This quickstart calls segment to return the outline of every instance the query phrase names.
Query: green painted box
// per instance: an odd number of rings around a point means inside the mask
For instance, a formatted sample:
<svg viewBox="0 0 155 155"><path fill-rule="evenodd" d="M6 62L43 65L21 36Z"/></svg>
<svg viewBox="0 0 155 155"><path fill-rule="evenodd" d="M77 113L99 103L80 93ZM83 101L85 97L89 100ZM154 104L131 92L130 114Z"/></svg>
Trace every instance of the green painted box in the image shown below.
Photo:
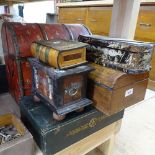
<svg viewBox="0 0 155 155"><path fill-rule="evenodd" d="M34 103L31 97L24 97L21 101L20 106L22 118L23 121L29 130L32 134L37 144L40 148L42 151L44 155L53 155L53 154L62 150L72 144L99 130L112 123L122 118L124 113L124 111L122 111L118 113L111 116L107 116L92 106L87 106L83 112L75 112L69 113L65 119L65 120L58 122L52 119L52 113L48 108L48 107L40 102L41 103Z"/></svg>

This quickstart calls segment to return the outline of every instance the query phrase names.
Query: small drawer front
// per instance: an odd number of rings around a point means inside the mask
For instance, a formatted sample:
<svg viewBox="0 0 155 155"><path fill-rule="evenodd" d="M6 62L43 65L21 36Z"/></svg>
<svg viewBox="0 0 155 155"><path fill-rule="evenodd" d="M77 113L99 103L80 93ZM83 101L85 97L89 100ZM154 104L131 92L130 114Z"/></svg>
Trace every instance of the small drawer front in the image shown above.
<svg viewBox="0 0 155 155"><path fill-rule="evenodd" d="M149 9L150 8L145 9L147 8L143 9L143 7L140 11L137 24L135 35L135 39L137 40L148 41L155 41L155 7L151 8ZM154 8L154 10L152 9Z"/></svg>
<svg viewBox="0 0 155 155"><path fill-rule="evenodd" d="M63 100L64 104L67 104L68 103L82 98L83 94L82 93L82 89L84 89L83 84L84 83L83 80L83 76L81 75L75 75L65 78L63 83L64 83L63 89L64 91L64 95Z"/></svg>
<svg viewBox="0 0 155 155"><path fill-rule="evenodd" d="M85 23L86 15L86 13L87 9L85 8L60 8L59 11L59 22L62 23Z"/></svg>
<svg viewBox="0 0 155 155"><path fill-rule="evenodd" d="M109 34L110 26L111 19L112 9L111 7L91 7L88 9L88 13L87 24L86 24L90 29L93 34L107 35Z"/></svg>

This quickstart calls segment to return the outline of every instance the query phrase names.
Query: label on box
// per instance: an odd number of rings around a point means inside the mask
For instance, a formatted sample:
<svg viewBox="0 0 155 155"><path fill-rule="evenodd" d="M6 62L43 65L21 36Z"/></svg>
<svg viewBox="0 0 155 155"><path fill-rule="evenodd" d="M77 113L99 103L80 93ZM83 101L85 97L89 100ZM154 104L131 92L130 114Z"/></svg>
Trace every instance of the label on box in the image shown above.
<svg viewBox="0 0 155 155"><path fill-rule="evenodd" d="M125 97L127 97L133 94L133 88L126 90L125 93Z"/></svg>

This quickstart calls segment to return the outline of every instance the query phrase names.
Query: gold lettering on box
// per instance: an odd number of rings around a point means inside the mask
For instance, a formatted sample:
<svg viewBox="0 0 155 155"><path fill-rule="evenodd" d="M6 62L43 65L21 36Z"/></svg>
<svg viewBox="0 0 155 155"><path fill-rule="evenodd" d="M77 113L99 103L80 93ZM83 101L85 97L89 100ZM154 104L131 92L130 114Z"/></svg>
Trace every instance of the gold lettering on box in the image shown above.
<svg viewBox="0 0 155 155"><path fill-rule="evenodd" d="M87 129L95 127L98 123L102 121L105 117L103 114L102 116L101 116L94 118L90 119L87 123L81 126L70 131L66 134L66 137L73 136L76 134L77 134Z"/></svg>

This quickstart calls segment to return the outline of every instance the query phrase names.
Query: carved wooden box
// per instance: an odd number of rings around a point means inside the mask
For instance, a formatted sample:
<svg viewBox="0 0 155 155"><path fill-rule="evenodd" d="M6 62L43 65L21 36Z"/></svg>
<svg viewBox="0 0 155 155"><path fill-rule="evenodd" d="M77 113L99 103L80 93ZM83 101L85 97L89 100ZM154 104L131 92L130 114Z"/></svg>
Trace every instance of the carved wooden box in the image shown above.
<svg viewBox="0 0 155 155"><path fill-rule="evenodd" d="M88 105L92 103L92 101L86 98L87 77L88 74L92 69L93 68L86 65L76 67L71 69L65 70L60 70L52 68L40 62L36 59L34 58L30 58L29 61L33 68L33 81L34 85L33 88L34 94L35 94L49 106L52 111L59 115L64 115L72 111L77 110Z"/></svg>
<svg viewBox="0 0 155 155"><path fill-rule="evenodd" d="M109 115L111 115L120 111L134 104L143 100L144 98L147 86L149 74L149 72L138 74L129 74L109 68L98 65L94 63L93 63L89 65L95 68L95 70L90 73L89 76L88 94L89 98L93 101L96 107L97 108L103 112Z"/></svg>

